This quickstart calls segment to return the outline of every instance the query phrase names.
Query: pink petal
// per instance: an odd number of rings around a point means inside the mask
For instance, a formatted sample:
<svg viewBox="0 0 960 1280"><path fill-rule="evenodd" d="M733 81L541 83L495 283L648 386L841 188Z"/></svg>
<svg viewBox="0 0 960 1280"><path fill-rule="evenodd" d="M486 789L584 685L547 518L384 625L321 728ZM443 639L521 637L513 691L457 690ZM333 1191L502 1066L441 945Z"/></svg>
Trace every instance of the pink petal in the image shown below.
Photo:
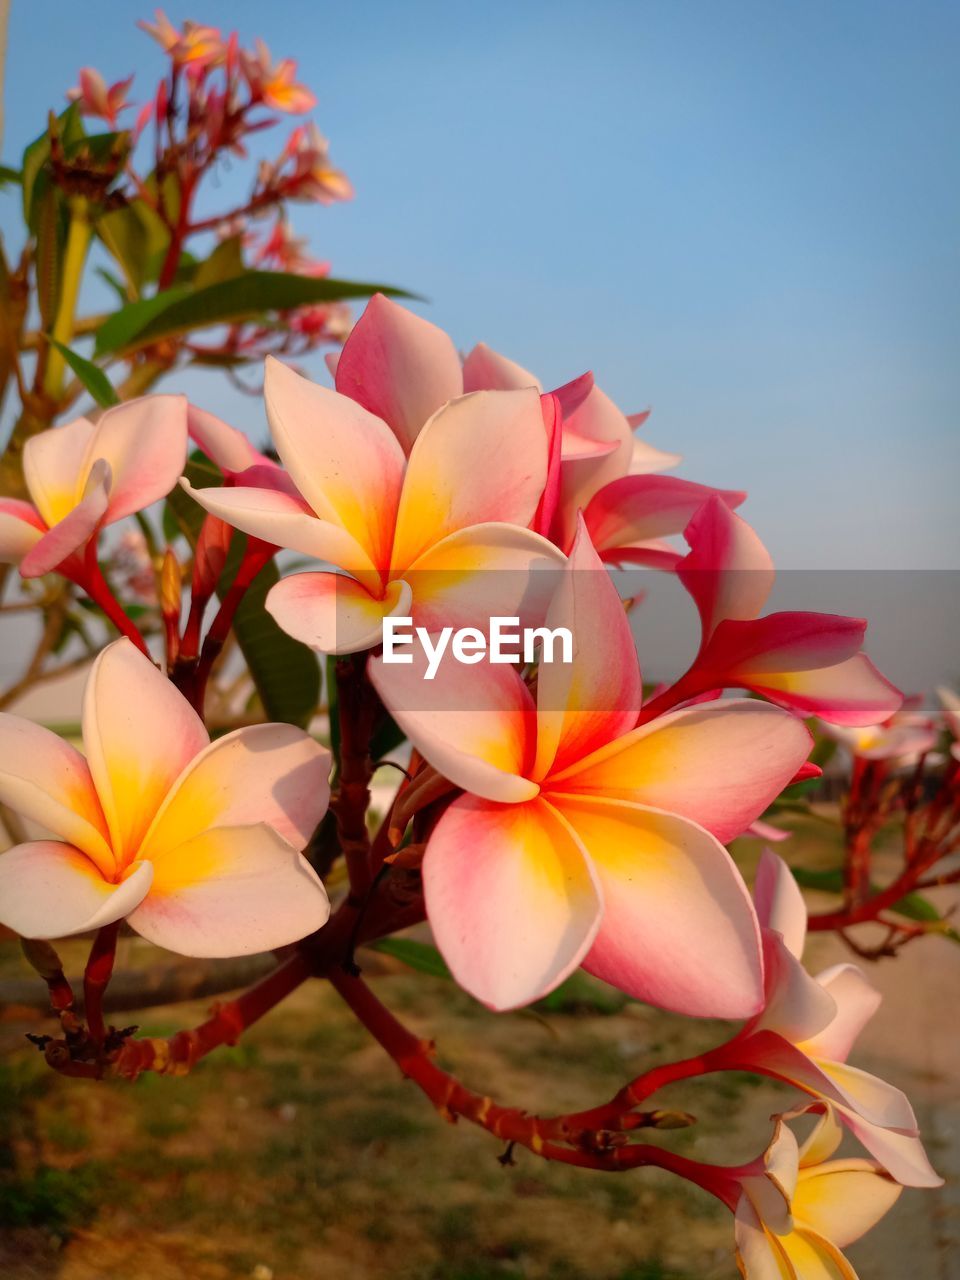
<svg viewBox="0 0 960 1280"><path fill-rule="evenodd" d="M534 386L539 393L543 387L536 377L520 365L495 351L481 341L468 354L464 361L462 373L463 391L467 393L482 390L517 390Z"/></svg>
<svg viewBox="0 0 960 1280"><path fill-rule="evenodd" d="M404 456L397 439L384 422L347 397L304 379L272 357L267 358L265 380L265 397L268 417L277 451L301 494L320 518L340 526L362 546L377 567L384 567L388 562L397 505L403 478Z"/></svg>
<svg viewBox="0 0 960 1280"><path fill-rule="evenodd" d="M585 510L584 517L595 546L600 551L631 546L682 532L698 509L709 498L715 496L731 507L739 505L747 495L738 491L722 491L671 476L657 475L627 475L608 483L592 497Z"/></svg>
<svg viewBox="0 0 960 1280"><path fill-rule="evenodd" d="M243 485L218 488L194 489L185 478L181 485L204 509L241 531L275 545L326 561L379 585L380 576L368 553L352 536L336 524L317 518L291 485L283 489L275 486L254 487Z"/></svg>
<svg viewBox="0 0 960 1280"><path fill-rule="evenodd" d="M167 852L214 828L267 824L299 851L305 847L324 814L329 800L330 752L302 730L287 724L263 724L245 727L217 739L191 760L172 788L144 840L139 856L158 860Z"/></svg>
<svg viewBox="0 0 960 1280"><path fill-rule="evenodd" d="M769 1030L794 1043L816 1034L829 1025L837 1012L836 1005L829 993L806 972L799 960L784 944L780 935L763 928L765 1003L763 1011L751 1028L755 1030Z"/></svg>
<svg viewBox="0 0 960 1280"><path fill-rule="evenodd" d="M704 504L688 524L684 535L692 550L677 568L677 574L692 597L701 615L704 639L709 639L718 623L726 619L752 619L759 615L773 586L774 568L769 554L752 528L732 512L727 504L716 496Z"/></svg>
<svg viewBox="0 0 960 1280"><path fill-rule="evenodd" d="M411 590L405 582L397 581L390 583L382 597L373 596L356 580L345 575L325 572L303 572L286 577L271 589L266 600L267 610L285 632L318 651L329 654L353 653L376 647L383 642L383 619L391 615L410 616Z"/></svg>
<svg viewBox="0 0 960 1280"><path fill-rule="evenodd" d="M865 620L836 615L805 612L779 612L748 620L726 620L719 623L697 662L697 667L715 674L719 684L732 684L734 677L759 683L764 675L826 668L847 660L857 653L862 645L866 627Z"/></svg>
<svg viewBox="0 0 960 1280"><path fill-rule="evenodd" d="M548 447L538 394L533 390L475 392L448 403L429 420L417 439L410 457L398 511L392 565L397 572L407 570L422 553L448 535L471 526L493 521L528 526L535 513L547 480Z"/></svg>
<svg viewBox="0 0 960 1280"><path fill-rule="evenodd" d="M817 1057L840 1063L845 1062L858 1036L873 1016L882 1001L882 996L857 967L849 964L839 964L817 975L816 981L836 1003L836 1013L831 1022L815 1035L804 1042L804 1050Z"/></svg>
<svg viewBox="0 0 960 1280"><path fill-rule="evenodd" d="M856 726L871 725L888 718L902 706L903 696L877 669L866 655L861 653L836 665L815 670L778 673L764 672L743 682L744 686L803 716L815 715L839 725Z"/></svg>
<svg viewBox="0 0 960 1280"><path fill-rule="evenodd" d="M434 680L425 680L426 660L422 649L414 647L412 664L389 664L381 657L369 659L368 673L387 709L428 762L451 781L476 795L504 802L519 802L537 795L539 787L523 775L533 757L535 725L533 700L514 668L486 663L466 667L454 661L442 661Z"/></svg>
<svg viewBox="0 0 960 1280"><path fill-rule="evenodd" d="M488 631L491 617L519 617L521 627L542 625L566 559L551 542L528 529L501 523L486 523L456 531L427 549L403 575L412 590L414 623L432 631L447 626L459 627L476 626Z"/></svg>
<svg viewBox="0 0 960 1280"><path fill-rule="evenodd" d="M187 764L208 745L209 738L200 719L180 692L128 639L119 639L102 651L92 667L84 693L82 718L84 746L90 770L109 828L114 851L123 863L137 856L143 838L166 795Z"/></svg>
<svg viewBox="0 0 960 1280"><path fill-rule="evenodd" d="M80 500L59 523L52 526L25 555L20 565L20 573L25 578L37 577L57 569L84 546L100 527L107 512L111 479L109 466L106 462L100 461L91 469L85 492Z"/></svg>
<svg viewBox="0 0 960 1280"><path fill-rule="evenodd" d="M27 440L23 454L23 468L25 481L31 498L47 526L55 525L65 518L78 502L83 490L81 481L88 446L95 430L94 426L87 418L79 418L64 425L40 432Z"/></svg>
<svg viewBox="0 0 960 1280"><path fill-rule="evenodd" d="M245 434L208 412L190 403L187 407L187 419L189 435L196 445L227 475L240 473L253 466L277 467L276 463L257 450Z"/></svg>
<svg viewBox="0 0 960 1280"><path fill-rule="evenodd" d="M98 421L87 447L85 465L88 472L101 458L110 465L112 481L105 523L111 523L145 508L167 495L176 484L185 467L187 444L187 401L182 395L152 395L132 400L107 410Z"/></svg>
<svg viewBox="0 0 960 1280"><path fill-rule="evenodd" d="M689 707L654 720L592 754L550 781L553 788L625 799L678 814L708 829L724 844L742 832L786 786L809 753L812 739L801 721L767 704L745 700L728 700Z"/></svg>
<svg viewBox="0 0 960 1280"><path fill-rule="evenodd" d="M584 964L589 971L635 997L664 1008L694 1016L744 1018L758 1011L763 999L759 929L745 885L728 854L711 834L680 818L628 803L550 793L549 799L572 827L595 867L605 903L599 934Z"/></svg>
<svg viewBox="0 0 960 1280"><path fill-rule="evenodd" d="M432 833L422 869L428 918L437 944L459 985L489 1007L498 1010L520 1007L547 994L578 966L595 936L601 913L600 893L583 849L555 811L541 800L506 806L464 796L448 809Z"/></svg>
<svg viewBox="0 0 960 1280"><path fill-rule="evenodd" d="M109 877L115 869L107 824L85 759L76 749L51 731L18 716L0 713L0 803L8 806L22 817L36 823L68 844L77 846Z"/></svg>
<svg viewBox="0 0 960 1280"><path fill-rule="evenodd" d="M46 526L36 509L30 503L10 498L0 498L0 563L19 564L24 557L35 545L46 530Z"/></svg>
<svg viewBox="0 0 960 1280"><path fill-rule="evenodd" d="M130 917L131 927L154 944L186 956L219 958L259 953L289 945L322 927L329 916L329 903L324 887L306 860L269 826L217 827L158 857L154 863L154 884L148 897Z"/></svg>
<svg viewBox="0 0 960 1280"><path fill-rule="evenodd" d="M0 856L0 921L22 937L53 939L84 933L123 918L136 908L150 888L152 870L149 864L141 864L120 885L105 879L93 862L74 846L53 841L34 841L16 846Z"/></svg>
<svg viewBox="0 0 960 1280"><path fill-rule="evenodd" d="M449 400L461 395L464 389L459 357L453 342L440 328L378 293L370 301L344 345L335 372L336 391L352 399L388 424L407 454L427 419Z"/></svg>
<svg viewBox="0 0 960 1280"><path fill-rule="evenodd" d="M761 925L780 934L788 950L798 959L802 957L806 935L808 914L805 901L797 881L784 861L768 849L763 852L757 870L753 894L759 920Z"/></svg>
<svg viewBox="0 0 960 1280"><path fill-rule="evenodd" d="M846 1064L813 1058L807 1051L804 1041L795 1046L776 1034L761 1030L750 1035L738 1051L739 1060L746 1066L752 1063L767 1074L773 1075L813 1095L853 1110L867 1122L915 1134L917 1130L916 1118L908 1100L902 1091L875 1076Z"/></svg>
<svg viewBox="0 0 960 1280"><path fill-rule="evenodd" d="M944 1186L944 1181L936 1172L930 1163L920 1139L917 1135L896 1132L865 1120L854 1109L834 1103L835 1108L843 1121L858 1140L893 1178L903 1186L934 1188Z"/></svg>
<svg viewBox="0 0 960 1280"><path fill-rule="evenodd" d="M533 776L538 779L560 771L629 731L636 723L642 700L642 682L633 634L620 596L596 553L581 518L576 539L545 620L547 629L566 628L573 637L573 663L542 663L537 674L538 734L537 753Z"/></svg>

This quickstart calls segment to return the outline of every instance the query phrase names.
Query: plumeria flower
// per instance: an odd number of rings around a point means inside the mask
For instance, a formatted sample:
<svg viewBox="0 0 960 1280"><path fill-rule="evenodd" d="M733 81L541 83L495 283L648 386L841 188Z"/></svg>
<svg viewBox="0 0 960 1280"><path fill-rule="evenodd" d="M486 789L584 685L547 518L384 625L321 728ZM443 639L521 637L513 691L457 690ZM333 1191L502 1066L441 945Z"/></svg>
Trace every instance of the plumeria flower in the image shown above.
<svg viewBox="0 0 960 1280"><path fill-rule="evenodd" d="M56 938L85 932L124 918L139 933L159 946L193 957L227 957L259 952L290 944L323 925L330 910L324 887L300 852L326 810L330 754L298 728L274 723L243 728L211 742L198 716L172 684L125 638L108 646L95 661L84 692L82 727L85 756L50 731L17 716L0 715L0 801L55 837L28 841L0 855L0 921L26 938Z"/></svg>
<svg viewBox="0 0 960 1280"><path fill-rule="evenodd" d="M936 744L937 734L927 717L898 713L881 723L858 727L846 727L821 721L819 726L824 735L834 741L856 759L879 761L894 761L904 765L915 763L919 756L928 753Z"/></svg>
<svg viewBox="0 0 960 1280"><path fill-rule="evenodd" d="M342 572L303 572L284 579L268 593L267 607L286 632L325 653L348 653L380 644L384 616L412 615L419 626L468 625L522 609L541 615L554 580L552 572L564 559L548 541L526 528L534 514L546 480L547 450L539 399L534 391L478 393L452 401L433 415L408 460L389 426L350 399L309 382L270 357L266 363L265 398L273 439L287 473L257 467L229 488L189 490L207 511L253 536L330 563Z"/></svg>
<svg viewBox="0 0 960 1280"><path fill-rule="evenodd" d="M274 64L269 50L263 40L258 38L255 43L256 51L254 55L241 50L240 57L241 66L254 100L260 101L272 109L291 114L301 114L313 109L317 102L314 94L302 84L296 82L296 62L288 57Z"/></svg>
<svg viewBox="0 0 960 1280"><path fill-rule="evenodd" d="M346 175L331 164L329 156L329 143L314 124L294 128L275 165L263 162L260 173L260 185L265 188L277 187L290 199L326 204L353 198L353 187ZM292 172L285 172L289 163Z"/></svg>
<svg viewBox="0 0 960 1280"><path fill-rule="evenodd" d="M138 25L155 39L176 65L185 66L198 70L219 65L226 58L227 46L221 36L219 29L189 21L184 22L182 30L178 30L170 21L162 10L157 9L155 13L154 25L141 20Z"/></svg>
<svg viewBox="0 0 960 1280"><path fill-rule="evenodd" d="M134 77L132 76L114 83L108 87L101 74L93 68L82 68L79 74L79 86L68 91L68 99L78 102L81 114L103 119L116 129L118 113L132 104L127 101L127 96Z"/></svg>
<svg viewBox="0 0 960 1280"><path fill-rule="evenodd" d="M684 533L692 551L678 564L676 572L697 606L702 622L702 642L695 662L671 692L671 704L716 688L744 687L803 715L816 715L843 726L871 725L892 715L902 704L902 695L881 675L861 649L866 622L837 615L790 611L760 616L773 586L775 574L771 558L755 532L720 499L712 496L694 516Z"/></svg>
<svg viewBox="0 0 960 1280"><path fill-rule="evenodd" d="M186 400L183 396L157 395L136 399L105 411L96 424L84 418L38 433L26 442L23 458L24 477L31 502L0 497L0 561L18 564L24 578L36 577L56 569L83 585L86 552L95 548L99 530L160 500L176 485L185 465L187 434Z"/></svg>
<svg viewBox="0 0 960 1280"><path fill-rule="evenodd" d="M423 682L421 667L369 662L370 677L391 713L427 762L467 793L452 802L430 836L422 866L427 912L438 946L461 986L493 1009L512 1009L545 995L580 965L639 999L690 1015L748 1017L763 1001L758 925L745 886L723 845L753 821L794 775L809 751L811 737L799 720L765 703L741 700L695 706L635 730L642 692L640 669L628 622L614 586L582 526L547 616L547 628L566 627L573 633L573 664L540 662L536 702L513 666L443 664L432 682Z"/></svg>
<svg viewBox="0 0 960 1280"><path fill-rule="evenodd" d="M760 861L754 896L764 937L765 1005L763 1012L745 1026L731 1042L708 1055L712 1068L753 1070L782 1080L830 1104L839 1118L900 1183L915 1186L938 1186L941 1182L928 1161L919 1138L916 1117L904 1093L882 1080L846 1062L858 1035L875 1012L882 998L854 964L833 965L812 979L801 965L808 916L803 896L785 863L768 850Z"/></svg>
<svg viewBox="0 0 960 1280"><path fill-rule="evenodd" d="M272 468L278 472L282 471L278 464L256 448L246 435L211 413L191 403L187 406L187 425L190 438L223 473L229 480L253 467Z"/></svg>
<svg viewBox="0 0 960 1280"><path fill-rule="evenodd" d="M680 459L634 438L633 431L648 415L625 416L587 375L558 390L562 420L549 534L566 551L575 535L577 511L583 507L594 544L604 558L671 567L679 557L662 539L670 534L680 533L694 512L715 491L680 479L648 484L649 474L675 465ZM379 294L371 300L338 355L327 357L338 389L387 422L408 454L427 420L447 401L470 391L543 389L536 376L480 343L462 361L451 339L441 329ZM723 500L738 504L744 494L722 493ZM605 497L598 496L611 481L618 486Z"/></svg>
<svg viewBox="0 0 960 1280"><path fill-rule="evenodd" d="M735 1213L737 1262L744 1280L858 1280L855 1271L840 1250L869 1231L896 1202L902 1189L879 1163L859 1158L830 1159L839 1145L843 1132L830 1107L800 1148L791 1129L779 1119L773 1140L762 1160L741 1170L741 1194Z"/></svg>

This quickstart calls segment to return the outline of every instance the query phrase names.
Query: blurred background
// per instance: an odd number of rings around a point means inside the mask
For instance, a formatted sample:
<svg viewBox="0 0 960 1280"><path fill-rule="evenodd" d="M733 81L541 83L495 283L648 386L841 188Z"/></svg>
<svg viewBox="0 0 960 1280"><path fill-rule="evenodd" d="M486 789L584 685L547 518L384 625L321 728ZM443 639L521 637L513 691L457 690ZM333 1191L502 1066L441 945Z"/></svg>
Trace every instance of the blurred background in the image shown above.
<svg viewBox="0 0 960 1280"><path fill-rule="evenodd" d="M802 6L758 0L624 0L427 3L201 0L166 12L266 39L276 57L291 55L320 101L314 115L357 193L349 204L298 207L293 227L340 277L389 281L424 296L416 306L465 349L482 339L555 385L589 369L626 412L653 407L645 438L684 457L683 476L751 493L745 512L783 569L774 606L834 609L871 618L870 653L908 691L960 675L960 537L956 512L960 454L960 166L956 145L960 8L949 0L810 0ZM0 1027L0 1271L18 1280L168 1280L301 1280L730 1280L730 1224L719 1210L665 1178L605 1179L522 1161L504 1174L486 1135L447 1131L325 994L300 993L236 1050L220 1054L189 1080L81 1089L41 1071ZM449 988L387 972L391 1001L423 1034L436 1034L469 1083L534 1107L574 1106L605 1095L649 1055L690 1053L717 1040L717 1027L675 1023L635 1004L581 1005L495 1019ZM3 159L14 163L85 64L113 81L137 71L131 98L143 102L164 60L134 21L151 16L139 3L13 1L8 33ZM912 1092L936 1164L957 1169L955 960L930 979L934 939L876 975L889 1001L859 1060ZM933 1197L915 1193L852 1255L865 1280L956 1276L956 1185ZM737 1077L676 1098L702 1118L680 1147L704 1158L744 1159L783 1092ZM644 653L651 677L680 668L677 633L695 639L674 583L657 579ZM263 441L263 408L214 372L189 371L176 387ZM165 1035L202 1014L200 1009L152 1010L145 1031ZM73 718L61 688L29 710L40 718ZM16 193L0 195L0 229L16 234ZM846 957L839 942L819 939L813 966ZM222 195L250 171L240 163L217 174ZM149 958L129 939L121 963L133 967ZM17 967L9 945L0 966Z"/></svg>

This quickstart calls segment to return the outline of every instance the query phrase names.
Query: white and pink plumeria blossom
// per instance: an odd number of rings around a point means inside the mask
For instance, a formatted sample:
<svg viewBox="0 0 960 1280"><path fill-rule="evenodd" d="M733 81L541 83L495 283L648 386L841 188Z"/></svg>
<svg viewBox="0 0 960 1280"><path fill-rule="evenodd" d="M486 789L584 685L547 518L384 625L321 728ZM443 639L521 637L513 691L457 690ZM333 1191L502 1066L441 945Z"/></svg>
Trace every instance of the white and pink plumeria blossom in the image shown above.
<svg viewBox="0 0 960 1280"><path fill-rule="evenodd" d="M800 963L808 924L804 897L785 863L768 849L760 861L754 894L764 942L765 1004L763 1012L746 1025L735 1039L712 1054L732 1069L753 1070L776 1077L831 1105L839 1118L899 1183L916 1187L942 1185L924 1152L912 1106L901 1090L847 1063L854 1042L881 1002L881 996L854 964L837 964L811 978Z"/></svg>
<svg viewBox="0 0 960 1280"><path fill-rule="evenodd" d="M582 508L595 545L603 557L614 550L634 549L632 562L667 566L679 557L662 538L679 532L704 498L714 491L679 479L664 491L637 483L641 477L676 466L680 457L657 449L633 436L650 414L624 415L588 374L555 392L560 400L562 423L550 536L565 551L575 536L578 510ZM383 296L373 296L338 356L327 357L338 390L387 422L408 454L427 420L446 402L472 391L544 389L534 374L480 342L462 359L445 331ZM601 497L599 492L612 481L620 481L619 491ZM742 501L743 494L724 494L731 501Z"/></svg>
<svg viewBox="0 0 960 1280"><path fill-rule="evenodd" d="M467 793L452 802L430 836L422 866L427 914L439 947L460 985L493 1009L519 1007L548 993L579 965L636 997L672 1010L700 1016L748 1017L762 1005L762 966L758 922L740 875L723 845L754 820L797 772L812 743L800 721L769 704L744 699L691 707L635 729L643 689L633 637L616 590L582 526L547 616L547 628L566 627L572 632L574 662L539 664L536 704L514 667L443 664L432 682L422 680L422 665L392 666L371 657L369 674L389 710L427 762Z"/></svg>
<svg viewBox="0 0 960 1280"><path fill-rule="evenodd" d="M384 617L409 615L426 628L483 624L494 614L541 620L564 558L554 545L529 529L547 481L547 444L539 395L533 390L473 393L444 404L422 429L408 459L388 424L346 396L311 383L270 357L266 362L265 401L273 438L286 471L256 465L221 489L188 490L207 511L256 538L327 562L340 572L302 572L283 579L267 596L267 608L286 632L324 653L350 653L380 644Z"/></svg>
<svg viewBox="0 0 960 1280"><path fill-rule="evenodd" d="M702 640L697 658L675 688L693 697L711 689L731 687L747 688L802 715L816 715L835 724L847 726L871 725L892 715L902 705L903 695L884 677L861 650L866 627L864 619L792 610L760 616L774 586L775 571L771 557L753 529L717 497L711 497L697 512L683 533L692 550L677 566L677 574L701 614Z"/></svg>
<svg viewBox="0 0 960 1280"><path fill-rule="evenodd" d="M86 932L124 918L140 934L160 946L191 957L229 957L265 951L295 942L323 925L330 912L324 885L300 853L325 811L329 797L330 753L293 725L267 724L242 728L211 743L202 722L179 692L128 639L121 639L106 647L94 663L85 690L81 725L86 756L47 729L13 715L0 715L0 801L53 836L21 844L0 855L0 921L26 938L56 938Z"/></svg>
<svg viewBox="0 0 960 1280"><path fill-rule="evenodd" d="M187 403L182 395L154 395L133 400L105 411L95 424L84 417L39 433L26 442L23 457L24 478L31 502L0 497L0 560L19 565L22 577L36 577L57 569L74 576L83 572L83 552L101 528L142 510L164 497L176 485L185 465L187 441Z"/></svg>
<svg viewBox="0 0 960 1280"><path fill-rule="evenodd" d="M784 1119L797 1117L801 1110L779 1120L770 1147L754 1169L743 1169L741 1179L742 1193L734 1214L737 1260L743 1280L857 1280L856 1272L840 1250L864 1236L890 1209L903 1189L878 1162L857 1158L831 1159L841 1142L842 1130L830 1106L801 1146Z"/></svg>
<svg viewBox="0 0 960 1280"><path fill-rule="evenodd" d="M938 736L928 717L917 715L905 715L898 713L889 719L874 725L858 727L847 727L820 721L819 727L823 734L848 752L854 758L876 761L892 761L902 765L911 765L935 747Z"/></svg>

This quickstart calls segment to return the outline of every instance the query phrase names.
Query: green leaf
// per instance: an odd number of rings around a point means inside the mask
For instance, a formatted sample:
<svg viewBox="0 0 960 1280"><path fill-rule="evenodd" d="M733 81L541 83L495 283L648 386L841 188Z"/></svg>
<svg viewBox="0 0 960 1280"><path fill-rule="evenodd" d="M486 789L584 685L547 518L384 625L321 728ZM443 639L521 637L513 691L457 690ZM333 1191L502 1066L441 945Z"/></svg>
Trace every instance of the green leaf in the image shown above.
<svg viewBox="0 0 960 1280"><path fill-rule="evenodd" d="M608 1015L620 1012L629 1001L628 997L618 990L590 976L578 969L549 994L534 1004L533 1009L546 1013L573 1014L587 1012Z"/></svg>
<svg viewBox="0 0 960 1280"><path fill-rule="evenodd" d="M21 171L6 165L0 164L0 187L21 183L22 179Z"/></svg>
<svg viewBox="0 0 960 1280"><path fill-rule="evenodd" d="M279 580L279 572L272 560L260 572L246 593L235 615L233 629L268 718L272 721L294 724L306 728L315 713L320 695L320 669L316 653L285 633L266 610L265 599L268 592ZM217 591L222 598L234 577L246 546L246 537L236 532L232 539L227 565Z"/></svg>
<svg viewBox="0 0 960 1280"><path fill-rule="evenodd" d="M407 938L387 937L368 944L371 949L396 958L412 969L436 977L451 979L452 975L437 949L432 945Z"/></svg>
<svg viewBox="0 0 960 1280"><path fill-rule="evenodd" d="M132 205L125 205L120 209L114 209L97 220L97 234L119 264L127 281L128 298L137 299L147 277L147 262L166 250L171 236L156 212L142 200L134 200Z"/></svg>
<svg viewBox="0 0 960 1280"><path fill-rule="evenodd" d="M245 271L242 249L242 236L234 236L220 242L207 259L199 264L193 277L194 288L199 289L235 278Z"/></svg>
<svg viewBox="0 0 960 1280"><path fill-rule="evenodd" d="M109 354L129 344L134 336L174 302L189 297L191 291L185 286L178 286L147 299L141 299L130 303L113 314L101 326L96 336L95 355Z"/></svg>
<svg viewBox="0 0 960 1280"><path fill-rule="evenodd" d="M113 387L104 371L91 362L52 337L48 337L49 342L61 353L67 363L96 402L101 407L108 408L120 403L119 397Z"/></svg>
<svg viewBox="0 0 960 1280"><path fill-rule="evenodd" d="M292 310L305 305L368 297L377 292L393 296L412 297L409 293L384 285L305 276L281 272L249 271L237 277L192 290L183 287L167 290L148 300L132 303L111 317L102 327L97 337L97 354L119 351L178 333L191 331L213 325L236 322L257 317L269 312Z"/></svg>
<svg viewBox="0 0 960 1280"><path fill-rule="evenodd" d="M791 867L790 869L797 883L803 887L829 892L841 892L843 888L843 868L837 868L814 870L798 867Z"/></svg>

